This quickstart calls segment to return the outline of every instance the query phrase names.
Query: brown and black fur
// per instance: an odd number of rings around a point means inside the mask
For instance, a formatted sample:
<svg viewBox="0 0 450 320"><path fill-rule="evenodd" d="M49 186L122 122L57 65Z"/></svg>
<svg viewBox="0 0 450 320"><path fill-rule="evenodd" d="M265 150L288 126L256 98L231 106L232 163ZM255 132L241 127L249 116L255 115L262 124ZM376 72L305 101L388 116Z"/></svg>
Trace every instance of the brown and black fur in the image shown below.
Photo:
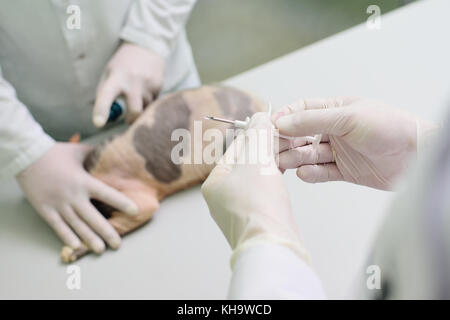
<svg viewBox="0 0 450 320"><path fill-rule="evenodd" d="M171 141L171 135L174 129L181 128L190 130L192 139L203 139L193 134L193 125L195 120L202 121L203 131L210 128L220 129L224 134L229 125L204 119L205 116L217 116L232 119L243 120L256 112L265 111L266 107L261 101L242 91L233 88L222 86L204 86L197 89L186 90L170 94L158 100L148 107L144 113L121 135L107 141L92 151L85 160L85 167L92 175L122 192L135 202L139 208L139 216L132 217L119 212L112 208L97 201L93 200L98 209L104 214L119 233L123 235L135 229L149 221L159 206L159 202L165 197L178 191L203 182L215 164L175 164L171 159L171 150L178 141ZM201 141L203 147L208 143ZM190 141L192 149L194 141Z"/></svg>

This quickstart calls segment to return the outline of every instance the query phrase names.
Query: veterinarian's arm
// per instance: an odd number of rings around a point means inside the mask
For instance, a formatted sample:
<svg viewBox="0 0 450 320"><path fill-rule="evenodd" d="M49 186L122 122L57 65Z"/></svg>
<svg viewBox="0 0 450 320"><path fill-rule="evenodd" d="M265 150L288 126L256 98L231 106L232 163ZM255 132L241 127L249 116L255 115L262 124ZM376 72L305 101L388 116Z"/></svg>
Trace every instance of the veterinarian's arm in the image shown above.
<svg viewBox="0 0 450 320"><path fill-rule="evenodd" d="M320 283L308 264L309 259L308 254L300 239L292 212L288 193L281 174L276 166L273 151L267 142L273 140L273 132L271 123L266 113L257 113L252 117L248 131L237 136L219 163L213 170L203 185L202 190L212 216L222 231L233 250L231 261L233 276L230 287L229 298L236 299L285 299L324 298ZM262 139L266 135L267 139ZM248 155L258 155L253 157Z"/></svg>
<svg viewBox="0 0 450 320"><path fill-rule="evenodd" d="M33 163L54 145L54 140L43 131L39 123L37 123L23 103L18 100L15 90L10 83L2 77L2 72L0 66L0 177L12 177Z"/></svg>
<svg viewBox="0 0 450 320"><path fill-rule="evenodd" d="M120 37L124 42L107 64L101 80L98 86L97 95L93 111L93 122L95 126L102 127L106 124L111 106L114 100L121 95L125 97L127 108L125 118L128 123L132 123L158 95L162 87L164 79L166 59L168 57L184 29L187 20L195 1L191 0L136 0L131 6L127 20L121 32Z"/></svg>
<svg viewBox="0 0 450 320"><path fill-rule="evenodd" d="M184 29L186 23L192 9L196 1L194 0L136 0L134 4L131 6L127 21L120 35L122 39L128 42L134 43L155 52L164 58L166 58L175 44L180 34Z"/></svg>
<svg viewBox="0 0 450 320"><path fill-rule="evenodd" d="M312 269L310 265L300 258L291 250L283 246L268 243L253 246L244 251L237 257L233 268L233 272L228 294L228 299L322 299L326 298L320 280Z"/></svg>

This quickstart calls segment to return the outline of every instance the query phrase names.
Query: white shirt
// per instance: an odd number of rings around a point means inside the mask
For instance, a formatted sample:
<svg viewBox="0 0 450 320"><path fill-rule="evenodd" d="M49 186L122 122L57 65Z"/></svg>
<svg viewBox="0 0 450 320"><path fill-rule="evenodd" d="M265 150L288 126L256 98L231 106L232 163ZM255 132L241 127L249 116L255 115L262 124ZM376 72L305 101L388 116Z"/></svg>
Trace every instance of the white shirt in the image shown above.
<svg viewBox="0 0 450 320"><path fill-rule="evenodd" d="M120 1L102 0L32 0L0 0L0 176L11 176L17 174L37 159L54 144L53 138L64 141L77 131L86 137L99 131L92 124L91 117L96 89L105 66L118 47L122 39L155 51L166 58L166 71L162 93L182 88L187 79L196 71L190 46L186 38L184 27L195 0L124 0ZM67 13L68 5L77 5L80 9L80 29L74 29L66 23L74 12Z"/></svg>

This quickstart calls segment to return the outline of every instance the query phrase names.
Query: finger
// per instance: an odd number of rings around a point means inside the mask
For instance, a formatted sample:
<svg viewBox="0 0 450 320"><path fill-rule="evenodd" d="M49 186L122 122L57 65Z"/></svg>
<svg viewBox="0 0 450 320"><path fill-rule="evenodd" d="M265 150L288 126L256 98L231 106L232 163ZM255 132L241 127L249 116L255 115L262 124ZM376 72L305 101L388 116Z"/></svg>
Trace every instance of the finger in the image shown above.
<svg viewBox="0 0 450 320"><path fill-rule="evenodd" d="M78 214L87 224L89 226L112 248L115 249L119 248L121 240L119 235L113 227L89 201L84 201L75 205L75 209Z"/></svg>
<svg viewBox="0 0 450 320"><path fill-rule="evenodd" d="M351 96L340 96L342 97L328 98L321 98L305 99L304 102L304 109L306 110L321 109L326 109L337 108L349 105L360 99L359 97Z"/></svg>
<svg viewBox="0 0 450 320"><path fill-rule="evenodd" d="M101 253L104 251L105 245L102 239L93 231L89 227L75 212L73 208L69 206L67 206L61 210L62 215L64 219L81 238L88 247L93 251L97 253Z"/></svg>
<svg viewBox="0 0 450 320"><path fill-rule="evenodd" d="M297 101L297 102L289 104L286 106L280 109L272 115L271 120L274 125L278 119L286 115L288 115L297 112L302 111L306 108L304 108L303 100L302 100Z"/></svg>
<svg viewBox="0 0 450 320"><path fill-rule="evenodd" d="M254 115L250 121L248 128L246 131L240 129L236 131L237 134L232 143L228 147L225 153L219 161L215 169L220 170L221 167L226 167L227 169L223 172L229 171L238 161L243 153L245 153L249 129L254 129L272 127L270 121L268 121L269 117L266 113L261 112Z"/></svg>
<svg viewBox="0 0 450 320"><path fill-rule="evenodd" d="M260 112L254 114L251 119L247 130L246 131L246 137L244 149L238 156L238 164L252 164L263 165L270 164L275 162L274 137L274 129L269 116L266 112Z"/></svg>
<svg viewBox="0 0 450 320"><path fill-rule="evenodd" d="M353 124L351 114L347 108L333 108L331 109L319 109L307 110L282 117L276 121L276 125L279 130L280 134L299 137L302 136L310 136L318 134L330 134L340 136L344 135L351 130Z"/></svg>
<svg viewBox="0 0 450 320"><path fill-rule="evenodd" d="M261 129L267 129L272 128L272 123L271 123L269 115L265 112L256 112L251 118L249 123L248 128Z"/></svg>
<svg viewBox="0 0 450 320"><path fill-rule="evenodd" d="M118 210L119 211L132 216L135 216L139 214L139 210L137 205L130 199L122 193L99 180L89 175L89 181L87 186L90 197L100 201Z"/></svg>
<svg viewBox="0 0 450 320"><path fill-rule="evenodd" d="M93 111L93 122L95 126L99 128L103 127L106 123L108 119L110 111L111 106L116 98L121 94L121 88L119 82L114 76L109 76L100 84L98 89Z"/></svg>
<svg viewBox="0 0 450 320"><path fill-rule="evenodd" d="M144 100L142 95L140 91L136 90L125 94L126 98L127 106L127 112L126 116L125 121L129 124L133 123L139 116L143 111L144 107Z"/></svg>
<svg viewBox="0 0 450 320"><path fill-rule="evenodd" d="M293 139L289 139L279 138L279 148L278 152L280 153L287 150L292 149L303 146L307 144L307 139L304 137L300 137Z"/></svg>
<svg viewBox="0 0 450 320"><path fill-rule="evenodd" d="M296 172L298 177L305 182L314 183L332 181L340 181L344 180L342 175L337 167L335 163L326 163L328 164L311 165L307 165L299 167Z"/></svg>
<svg viewBox="0 0 450 320"><path fill-rule="evenodd" d="M67 245L75 250L81 246L81 241L76 235L64 221L59 214L55 210L51 209L44 209L43 215L41 215L44 219L49 225L56 233L61 240Z"/></svg>
<svg viewBox="0 0 450 320"><path fill-rule="evenodd" d="M242 130L237 130L237 135L232 142L228 147L225 153L218 162L216 167L228 167L230 170L237 162L237 160L245 145L245 132Z"/></svg>
<svg viewBox="0 0 450 320"><path fill-rule="evenodd" d="M277 120L285 116L306 110L323 109L327 109L345 106L350 104L360 99L359 97L338 97L336 98L331 98L325 99L321 98L305 99L300 99L295 102L284 107L277 111L272 117L272 122L276 125Z"/></svg>
<svg viewBox="0 0 450 320"><path fill-rule="evenodd" d="M247 131L239 131L235 139L230 145L222 158L218 161L218 166L232 166L245 157L248 150L248 143L247 141L250 135L261 129L266 130L269 138L273 140L273 127L268 114L265 112L259 112L254 114L250 120ZM271 140L267 140L268 143Z"/></svg>
<svg viewBox="0 0 450 320"><path fill-rule="evenodd" d="M301 166L314 164L318 164L329 163L334 161L332 149L328 143L321 143L316 147L312 145L308 145L300 147L283 152L279 154L279 167L283 169L292 169L297 168Z"/></svg>
<svg viewBox="0 0 450 320"><path fill-rule="evenodd" d="M360 99L361 98L355 97L338 97L334 98L330 98L326 99L322 98L302 99L297 100L297 101L286 106L277 111L272 117L272 121L275 123L278 119L284 116L306 110L321 109L326 109L345 106L350 104Z"/></svg>
<svg viewBox="0 0 450 320"><path fill-rule="evenodd" d="M306 110L307 108L308 102L311 100L307 99L300 99L295 102L287 105L276 112L272 117L272 121L275 125L278 119L287 115ZM314 108L314 105L309 106Z"/></svg>

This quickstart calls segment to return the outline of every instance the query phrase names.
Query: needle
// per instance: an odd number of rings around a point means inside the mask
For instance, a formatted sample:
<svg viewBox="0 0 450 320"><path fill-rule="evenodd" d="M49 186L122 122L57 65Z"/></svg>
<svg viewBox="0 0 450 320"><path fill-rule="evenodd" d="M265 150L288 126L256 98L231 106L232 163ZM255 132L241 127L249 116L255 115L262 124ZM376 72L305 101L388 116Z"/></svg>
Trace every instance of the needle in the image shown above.
<svg viewBox="0 0 450 320"><path fill-rule="evenodd" d="M245 121L237 120L233 120L212 116L205 116L205 119L210 120L231 124L237 128L246 129L247 129L250 119L248 116ZM311 136L304 137L308 140L307 141L313 144L313 147L318 147L316 146L320 143L321 137L321 135L316 135L313 137L309 137ZM275 134L276 136L289 140L295 140L297 137L283 135L276 133ZM271 105L269 105L269 112L271 112Z"/></svg>
<svg viewBox="0 0 450 320"><path fill-rule="evenodd" d="M233 120L225 119L217 117L211 116L206 116L205 119L217 121L234 125L235 127L243 129L247 129L250 119L248 116L245 121L237 120Z"/></svg>
<svg viewBox="0 0 450 320"><path fill-rule="evenodd" d="M234 121L232 120L225 119L217 117L211 116L205 116L205 119L210 120L212 120L226 123L233 124L234 124Z"/></svg>
<svg viewBox="0 0 450 320"><path fill-rule="evenodd" d="M237 120L233 120L225 119L217 117L211 116L206 116L204 119L217 121L234 125L236 128L247 129L250 119L248 116L245 121ZM296 139L296 137L280 135L280 134L275 133L275 135L285 139L292 140Z"/></svg>

